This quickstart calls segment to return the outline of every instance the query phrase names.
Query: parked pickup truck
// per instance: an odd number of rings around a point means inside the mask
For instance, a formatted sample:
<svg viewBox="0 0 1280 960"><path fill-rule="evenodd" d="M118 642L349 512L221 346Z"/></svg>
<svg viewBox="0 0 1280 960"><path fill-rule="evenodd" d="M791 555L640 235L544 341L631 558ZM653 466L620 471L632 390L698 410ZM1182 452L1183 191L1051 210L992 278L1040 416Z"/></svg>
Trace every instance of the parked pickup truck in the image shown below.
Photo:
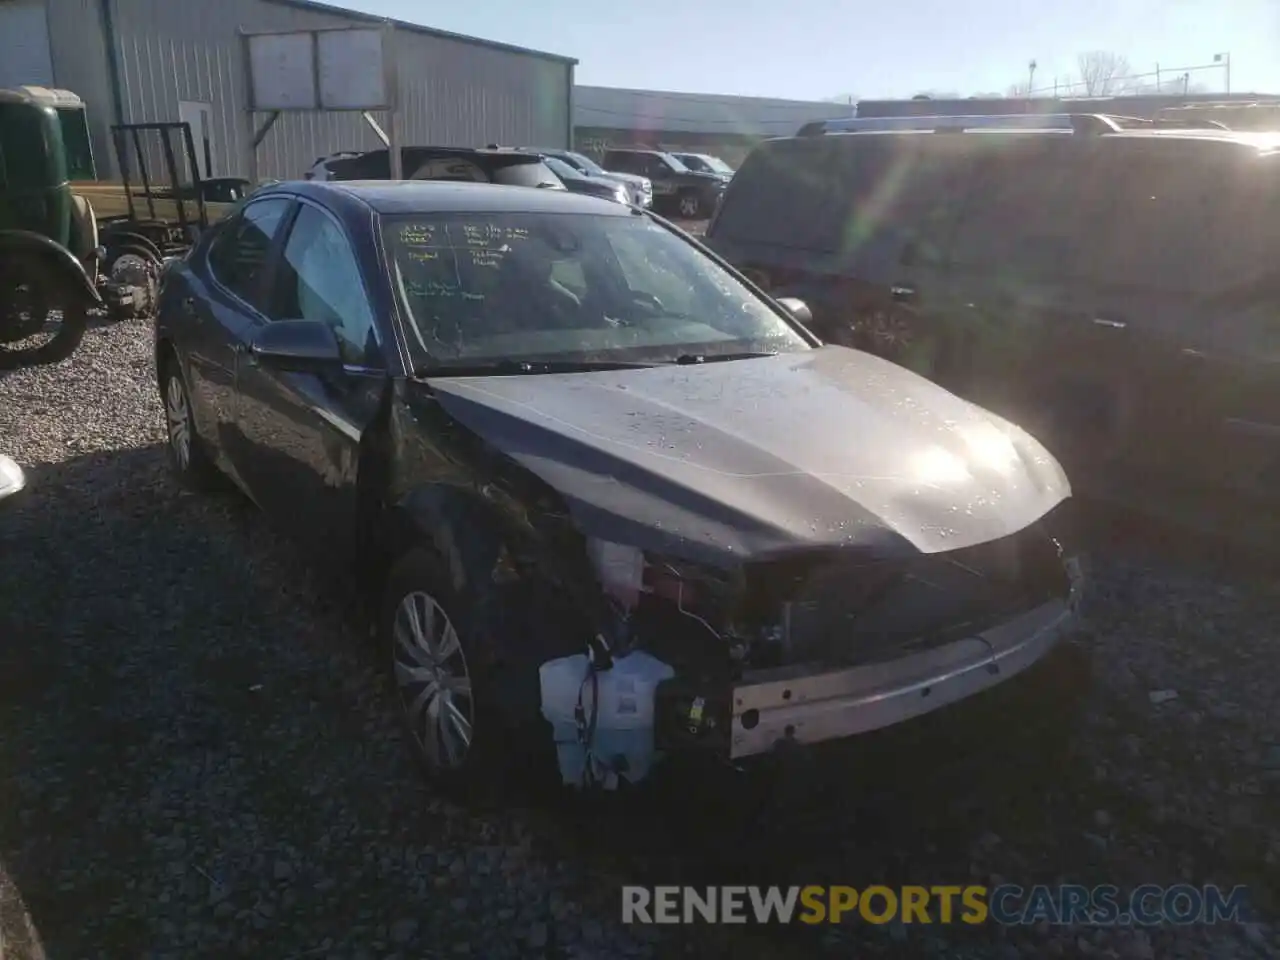
<svg viewBox="0 0 1280 960"><path fill-rule="evenodd" d="M718 205L727 181L720 176L692 171L670 154L658 150L640 149L611 149L604 154L603 166L608 170L629 173L646 177L653 183L655 207L666 213L690 220L709 218Z"/></svg>

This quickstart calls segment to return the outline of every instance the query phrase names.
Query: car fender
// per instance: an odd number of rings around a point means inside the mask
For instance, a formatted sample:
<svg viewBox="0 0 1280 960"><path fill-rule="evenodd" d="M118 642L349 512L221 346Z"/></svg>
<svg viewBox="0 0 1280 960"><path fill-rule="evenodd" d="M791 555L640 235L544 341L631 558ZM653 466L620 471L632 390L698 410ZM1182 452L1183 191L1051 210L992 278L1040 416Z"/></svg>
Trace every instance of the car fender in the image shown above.
<svg viewBox="0 0 1280 960"><path fill-rule="evenodd" d="M409 491L384 515L384 541L391 562L416 546L429 546L445 565L453 591L473 605L473 613L480 621L478 633L488 640L496 640L495 632L484 627L499 618L496 569L500 558L509 547L510 535L494 509L486 506L478 492L446 483L423 484ZM481 654L490 664L506 659L512 651L498 649L496 642Z"/></svg>
<svg viewBox="0 0 1280 960"><path fill-rule="evenodd" d="M603 614L602 599L584 549L575 549L583 543L575 535L560 547L560 536L554 536L557 546L548 546L547 526L569 518L559 502L537 508L544 516L533 516L511 496L490 483L477 488L442 482L421 485L407 492L385 517L393 558L421 543L431 545L446 565L454 591L475 601L483 611L493 609L487 605L498 598L497 586L534 569L541 585L557 596L568 599L568 607L583 619L579 626L594 631ZM530 651L495 648L488 652L497 660L523 659Z"/></svg>
<svg viewBox="0 0 1280 960"><path fill-rule="evenodd" d="M102 298L83 266L67 248L40 234L22 230L0 230L0 261L23 255L39 258L52 269L59 272L64 279L78 288L92 304L101 305Z"/></svg>

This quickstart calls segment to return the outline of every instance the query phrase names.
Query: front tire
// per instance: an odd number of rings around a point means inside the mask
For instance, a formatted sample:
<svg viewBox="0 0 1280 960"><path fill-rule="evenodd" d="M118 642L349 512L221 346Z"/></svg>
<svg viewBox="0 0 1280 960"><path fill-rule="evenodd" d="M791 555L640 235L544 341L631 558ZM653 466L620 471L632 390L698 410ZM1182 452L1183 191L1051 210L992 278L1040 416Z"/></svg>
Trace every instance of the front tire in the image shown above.
<svg viewBox="0 0 1280 960"><path fill-rule="evenodd" d="M680 216L684 219L692 220L699 219L703 212L703 205L698 194L693 191L688 191L681 194L678 199L678 209Z"/></svg>
<svg viewBox="0 0 1280 960"><path fill-rule="evenodd" d="M160 380L161 397L164 409L168 441L166 445L171 469L182 486L195 492L207 492L215 489L221 479L196 430L189 391L175 356L170 352L162 362Z"/></svg>
<svg viewBox="0 0 1280 960"><path fill-rule="evenodd" d="M454 588L445 563L433 550L415 547L394 565L389 575L379 617L379 641L395 693L397 713L415 759L428 781L450 792L472 795L489 782L499 766L495 758L500 745L488 711L483 709L483 657L474 633L474 618L466 598Z"/></svg>
<svg viewBox="0 0 1280 960"><path fill-rule="evenodd" d="M75 286L74 278L61 275L42 260L19 256L5 262L0 270L0 368L57 363L70 357L83 339L87 328L86 296ZM48 339L41 338L50 332Z"/></svg>

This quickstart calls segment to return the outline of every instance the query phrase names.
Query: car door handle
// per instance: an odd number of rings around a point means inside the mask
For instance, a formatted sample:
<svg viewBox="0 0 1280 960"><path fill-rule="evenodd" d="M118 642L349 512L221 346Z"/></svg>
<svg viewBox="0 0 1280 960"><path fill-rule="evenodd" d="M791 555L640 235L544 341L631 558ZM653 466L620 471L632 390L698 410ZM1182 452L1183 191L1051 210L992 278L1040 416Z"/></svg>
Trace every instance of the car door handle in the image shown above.
<svg viewBox="0 0 1280 960"><path fill-rule="evenodd" d="M1094 325L1120 330L1125 329L1127 325L1125 322L1101 317L1095 317L1092 321Z"/></svg>

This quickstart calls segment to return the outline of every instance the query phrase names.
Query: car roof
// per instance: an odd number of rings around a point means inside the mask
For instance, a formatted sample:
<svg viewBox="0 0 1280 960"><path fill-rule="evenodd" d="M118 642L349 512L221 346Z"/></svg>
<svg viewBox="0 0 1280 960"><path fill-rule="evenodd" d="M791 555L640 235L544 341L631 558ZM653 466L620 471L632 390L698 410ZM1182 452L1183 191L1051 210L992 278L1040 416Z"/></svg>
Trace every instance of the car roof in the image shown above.
<svg viewBox="0 0 1280 960"><path fill-rule="evenodd" d="M560 190L548 190L531 187L449 181L397 181L374 180L370 181L306 181L286 183L269 189L343 205L355 200L380 214L462 213L549 213L618 216L634 215L630 208L608 200Z"/></svg>
<svg viewBox="0 0 1280 960"><path fill-rule="evenodd" d="M803 135L771 138L762 142L757 149L769 150L791 144L822 141L852 143L873 139L932 138L942 136L979 142L1004 141L1021 141L1043 137L1065 142L1084 135L1096 141L1147 140L1172 144L1202 143L1208 141L1264 155L1280 152L1280 132L1235 131L1209 128L1142 128L1122 130L1095 135L1077 134L1067 130L1009 128L959 132L938 133L930 130L873 130L841 131L817 137Z"/></svg>
<svg viewBox="0 0 1280 960"><path fill-rule="evenodd" d="M424 155L495 158L507 158L513 156L526 156L536 159L532 153L525 152L525 148L493 147L469 147L422 145L405 145L401 147L402 155L419 156ZM352 152L343 152L325 159L339 159L380 157L389 155L389 149L384 147L366 151Z"/></svg>
<svg viewBox="0 0 1280 960"><path fill-rule="evenodd" d="M1266 151L1280 149L1280 132L1254 131L1236 131L1220 129L1186 128L1155 128L1128 130L1106 135L1106 139L1148 139L1194 141L1219 141Z"/></svg>

